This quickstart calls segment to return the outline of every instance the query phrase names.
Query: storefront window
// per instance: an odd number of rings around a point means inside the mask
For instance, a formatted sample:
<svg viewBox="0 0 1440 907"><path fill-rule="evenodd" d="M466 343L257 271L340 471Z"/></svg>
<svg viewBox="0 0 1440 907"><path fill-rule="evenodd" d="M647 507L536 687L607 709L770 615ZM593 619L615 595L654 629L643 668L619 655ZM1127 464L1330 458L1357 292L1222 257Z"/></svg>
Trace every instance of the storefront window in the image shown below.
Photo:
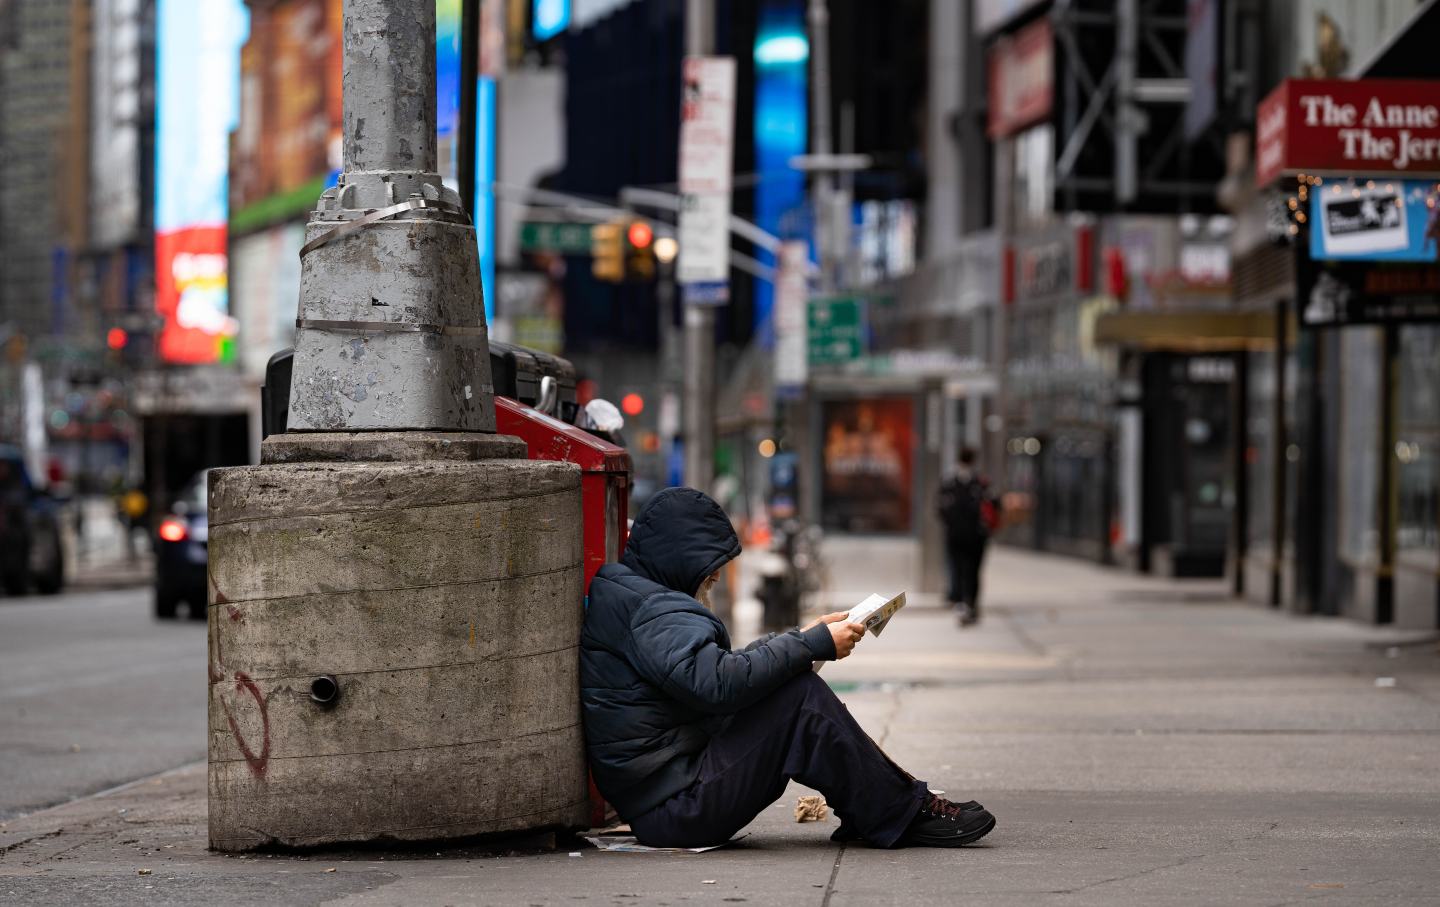
<svg viewBox="0 0 1440 907"><path fill-rule="evenodd" d="M823 402L822 414L824 446L822 456L822 522L825 528L857 533L904 533L912 530L913 472L915 450L914 405L910 397L873 397Z"/></svg>
<svg viewBox="0 0 1440 907"><path fill-rule="evenodd" d="M1341 335L1341 418L1339 472L1339 555L1354 566L1373 566L1378 564L1380 551L1379 514L1379 439L1382 432L1382 390L1383 334L1376 328L1348 328Z"/></svg>
<svg viewBox="0 0 1440 907"><path fill-rule="evenodd" d="M1068 431L1057 435L1043 452L1044 485L1041 501L1044 511L1044 528L1047 542L1059 548L1088 556L1099 556L1104 546L1104 513L1107 486L1104 467L1105 439L1097 433Z"/></svg>
<svg viewBox="0 0 1440 907"><path fill-rule="evenodd" d="M1398 464L1398 513L1397 544L1399 559L1429 568L1440 568L1440 327L1415 325L1402 327L1400 331L1397 439L1394 453Z"/></svg>

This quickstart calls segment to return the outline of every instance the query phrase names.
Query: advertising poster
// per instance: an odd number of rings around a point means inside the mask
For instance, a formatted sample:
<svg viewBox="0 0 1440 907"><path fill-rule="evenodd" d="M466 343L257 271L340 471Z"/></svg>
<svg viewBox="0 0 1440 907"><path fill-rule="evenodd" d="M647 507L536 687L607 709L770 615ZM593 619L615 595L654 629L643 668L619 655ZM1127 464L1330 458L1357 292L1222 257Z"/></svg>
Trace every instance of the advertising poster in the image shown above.
<svg viewBox="0 0 1440 907"><path fill-rule="evenodd" d="M1302 326L1316 328L1363 324L1440 322L1440 266L1409 263L1348 261L1344 262L1316 262L1305 268L1299 284L1299 293L1304 305L1300 312Z"/></svg>
<svg viewBox="0 0 1440 907"><path fill-rule="evenodd" d="M298 187L338 167L329 155L330 145L338 140L340 123L330 121L331 107L327 96L333 89L333 74L328 71L337 57L331 53L338 43L338 23L327 22L327 0L294 0L274 8L271 51L266 65L270 68L266 101L270 126L263 142L273 149L271 192Z"/></svg>
<svg viewBox="0 0 1440 907"><path fill-rule="evenodd" d="M237 326L229 308L227 254L229 140L238 115L239 51L248 31L248 16L242 0L195 3L191 0L160 0L157 7L156 172L156 309L163 321L158 352L165 363L202 364L232 360Z"/></svg>
<svg viewBox="0 0 1440 907"><path fill-rule="evenodd" d="M1440 193L1435 182L1425 180L1327 181L1311 197L1311 257L1316 260L1359 260L1435 262L1440 260L1437 242L1440 238Z"/></svg>
<svg viewBox="0 0 1440 907"><path fill-rule="evenodd" d="M822 404L822 523L825 529L856 533L907 533L913 528L913 474L915 449L914 404L912 398L891 396L827 401Z"/></svg>
<svg viewBox="0 0 1440 907"><path fill-rule="evenodd" d="M336 182L342 160L342 0L288 0L282 3L256 9L252 16L251 32L241 54L241 114L233 145L231 204L231 227L241 233L289 218L304 218L324 189Z"/></svg>

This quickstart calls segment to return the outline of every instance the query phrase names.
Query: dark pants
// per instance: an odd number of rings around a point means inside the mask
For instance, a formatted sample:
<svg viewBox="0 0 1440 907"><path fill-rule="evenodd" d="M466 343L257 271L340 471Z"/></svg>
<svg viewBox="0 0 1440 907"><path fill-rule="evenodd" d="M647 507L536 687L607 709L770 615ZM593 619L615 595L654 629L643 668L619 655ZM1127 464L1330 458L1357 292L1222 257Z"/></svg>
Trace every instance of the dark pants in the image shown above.
<svg viewBox="0 0 1440 907"><path fill-rule="evenodd" d="M951 542L948 546L950 581L948 597L952 604L969 606L975 616L979 616L980 574L986 546L986 539L981 539L962 542Z"/></svg>
<svg viewBox="0 0 1440 907"><path fill-rule="evenodd" d="M828 685L815 673L807 670L755 705L737 713L724 731L712 739L703 755L696 783L630 823L639 841L650 846L695 847L724 843L782 795L791 778L822 793L831 808L874 846L892 846L908 826L928 793L927 786L898 768L863 731Z"/></svg>

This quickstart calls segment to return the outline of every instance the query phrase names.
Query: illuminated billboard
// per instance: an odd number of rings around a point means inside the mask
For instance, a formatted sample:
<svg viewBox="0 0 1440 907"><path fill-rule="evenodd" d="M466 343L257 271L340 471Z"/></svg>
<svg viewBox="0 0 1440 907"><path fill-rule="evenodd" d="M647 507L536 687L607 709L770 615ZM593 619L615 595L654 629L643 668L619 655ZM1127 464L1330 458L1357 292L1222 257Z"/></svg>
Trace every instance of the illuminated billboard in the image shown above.
<svg viewBox="0 0 1440 907"><path fill-rule="evenodd" d="M156 261L156 309L164 322L159 341L159 356L167 363L204 364L233 359L237 323L229 311L227 244L229 137L238 117L239 52L248 32L248 13L242 0L157 0L155 229Z"/></svg>
<svg viewBox="0 0 1440 907"><path fill-rule="evenodd" d="M881 396L825 401L822 405L821 502L822 524L825 529L864 534L910 532L913 526L913 487L916 444L914 401L908 397Z"/></svg>
<svg viewBox="0 0 1440 907"><path fill-rule="evenodd" d="M496 176L497 155L496 140L497 108L497 84L493 77L481 75L477 84L476 142L475 149L475 194L472 219L476 230L483 292L485 316L487 324L493 323L494 315L495 261L495 200L493 186Z"/></svg>
<svg viewBox="0 0 1440 907"><path fill-rule="evenodd" d="M762 176L754 188L755 222L765 230L791 240L804 234L802 214L806 203L804 173L790 166L790 159L807 151L809 48L803 4L797 0L773 0L762 5L754 47L755 75L754 137L756 169ZM774 288L771 282L756 280L754 322L767 346L774 336L767 328L774 300ZM776 263L774 254L757 248L757 258L768 266Z"/></svg>
<svg viewBox="0 0 1440 907"><path fill-rule="evenodd" d="M334 184L340 167L342 120L341 97L341 0L287 0L271 5L258 5L251 12L250 35L242 50L240 66L240 119L231 149L231 233L247 233L287 219L305 217L324 188Z"/></svg>
<svg viewBox="0 0 1440 907"><path fill-rule="evenodd" d="M533 0L532 31L536 41L546 41L562 33L568 28L571 18L571 0Z"/></svg>

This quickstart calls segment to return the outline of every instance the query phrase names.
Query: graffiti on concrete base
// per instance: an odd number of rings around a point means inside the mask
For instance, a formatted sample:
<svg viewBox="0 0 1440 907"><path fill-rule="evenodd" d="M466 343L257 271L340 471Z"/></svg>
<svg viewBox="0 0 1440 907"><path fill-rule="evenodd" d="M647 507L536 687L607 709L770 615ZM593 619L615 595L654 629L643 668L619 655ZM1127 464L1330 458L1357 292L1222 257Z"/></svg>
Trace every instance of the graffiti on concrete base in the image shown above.
<svg viewBox="0 0 1440 907"><path fill-rule="evenodd" d="M251 749L228 704L223 697L219 700L234 738L253 775L258 779L263 779L267 771L271 745L267 703L257 684L243 671L235 671L236 691L249 693L254 699L259 709L262 735L261 748L258 755Z"/></svg>

